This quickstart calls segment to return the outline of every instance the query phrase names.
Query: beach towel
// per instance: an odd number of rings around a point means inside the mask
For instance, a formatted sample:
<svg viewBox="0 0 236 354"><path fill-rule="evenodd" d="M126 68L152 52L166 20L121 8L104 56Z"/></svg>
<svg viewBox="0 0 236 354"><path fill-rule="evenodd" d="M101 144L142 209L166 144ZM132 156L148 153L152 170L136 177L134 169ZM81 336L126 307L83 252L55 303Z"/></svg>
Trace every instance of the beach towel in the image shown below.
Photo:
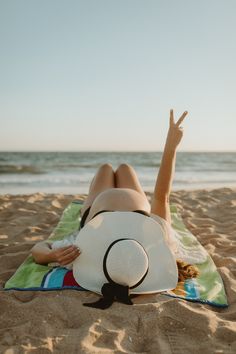
<svg viewBox="0 0 236 354"><path fill-rule="evenodd" d="M176 206L171 205L172 227L174 229L179 245L179 256L184 260L189 261L199 269L199 276L195 278L191 278L179 283L175 289L160 293L163 295L201 303L219 307L228 307L226 294L223 281L212 259L208 253L193 234L188 230L177 210ZM19 268L18 268L14 274L5 284L4 290L37 290L44 291L68 289L73 289L81 291L85 290L75 280L73 276L72 270L62 267L50 265L40 265L35 263L32 256L30 254ZM46 242L52 242L74 236L79 229L80 223L80 211L84 202L76 199L67 206L62 215L59 222Z"/></svg>

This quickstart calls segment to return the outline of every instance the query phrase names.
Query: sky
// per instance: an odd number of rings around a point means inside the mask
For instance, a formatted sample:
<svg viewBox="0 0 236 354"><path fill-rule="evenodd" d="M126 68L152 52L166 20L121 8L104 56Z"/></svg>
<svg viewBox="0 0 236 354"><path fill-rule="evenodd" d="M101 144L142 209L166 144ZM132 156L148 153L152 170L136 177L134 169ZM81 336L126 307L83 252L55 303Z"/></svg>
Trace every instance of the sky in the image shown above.
<svg viewBox="0 0 236 354"><path fill-rule="evenodd" d="M186 109L189 113L183 124L184 134L179 151L236 151L236 106L235 102L236 86L236 19L236 0L74 0L0 0L0 151L162 151L169 124L169 109L173 108L177 119Z"/></svg>

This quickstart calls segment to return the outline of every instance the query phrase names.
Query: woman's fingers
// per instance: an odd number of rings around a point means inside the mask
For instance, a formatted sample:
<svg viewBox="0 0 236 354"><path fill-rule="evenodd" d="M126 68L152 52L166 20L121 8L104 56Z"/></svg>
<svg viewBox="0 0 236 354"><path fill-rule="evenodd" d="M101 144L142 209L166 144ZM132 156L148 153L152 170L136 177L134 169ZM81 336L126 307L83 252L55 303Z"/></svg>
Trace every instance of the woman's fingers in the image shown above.
<svg viewBox="0 0 236 354"><path fill-rule="evenodd" d="M178 121L177 121L175 125L178 127L179 127L185 118L188 113L186 110L181 116Z"/></svg>
<svg viewBox="0 0 236 354"><path fill-rule="evenodd" d="M179 127L188 113L187 111L184 112L176 123L174 121L174 113L172 108L170 111L170 126L174 126Z"/></svg>
<svg viewBox="0 0 236 354"><path fill-rule="evenodd" d="M173 125L174 125L174 116L173 109L171 109L170 112L170 126Z"/></svg>
<svg viewBox="0 0 236 354"><path fill-rule="evenodd" d="M69 254L73 251L78 249L79 248L74 245L69 245L71 246L66 246L64 249L64 247L60 249L61 251L61 256L65 256Z"/></svg>
<svg viewBox="0 0 236 354"><path fill-rule="evenodd" d="M81 253L79 249L76 249L72 250L69 254L61 256L58 261L61 265L65 265L72 262L73 261L78 257Z"/></svg>

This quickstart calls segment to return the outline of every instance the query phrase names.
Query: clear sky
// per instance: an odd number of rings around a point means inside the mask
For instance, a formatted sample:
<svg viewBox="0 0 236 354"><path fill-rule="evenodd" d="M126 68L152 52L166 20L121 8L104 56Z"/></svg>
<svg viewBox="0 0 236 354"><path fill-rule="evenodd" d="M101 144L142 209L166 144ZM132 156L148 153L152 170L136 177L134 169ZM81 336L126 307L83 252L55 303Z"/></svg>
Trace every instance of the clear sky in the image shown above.
<svg viewBox="0 0 236 354"><path fill-rule="evenodd" d="M0 0L0 151L31 151L38 150L81 151L85 150L100 151L151 151L162 150L168 126L169 109L173 107L178 117L185 109L190 112L184 124L185 134L180 147L181 151L236 151L236 20L236 0L230 0L35 0Z"/></svg>

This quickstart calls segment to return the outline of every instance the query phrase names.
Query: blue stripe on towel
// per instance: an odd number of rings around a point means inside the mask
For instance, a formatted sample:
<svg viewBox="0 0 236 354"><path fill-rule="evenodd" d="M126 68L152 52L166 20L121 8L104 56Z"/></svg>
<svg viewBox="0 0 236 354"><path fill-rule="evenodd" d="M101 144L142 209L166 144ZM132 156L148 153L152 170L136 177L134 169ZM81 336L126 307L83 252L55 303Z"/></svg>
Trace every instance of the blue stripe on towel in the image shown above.
<svg viewBox="0 0 236 354"><path fill-rule="evenodd" d="M186 292L186 298L195 299L199 298L199 292L197 288L197 282L196 284L195 279L187 279L184 284L184 288Z"/></svg>
<svg viewBox="0 0 236 354"><path fill-rule="evenodd" d="M68 269L60 267L56 267L58 268L53 268L47 275L44 280L43 287L46 288L62 288L65 274L68 272Z"/></svg>

